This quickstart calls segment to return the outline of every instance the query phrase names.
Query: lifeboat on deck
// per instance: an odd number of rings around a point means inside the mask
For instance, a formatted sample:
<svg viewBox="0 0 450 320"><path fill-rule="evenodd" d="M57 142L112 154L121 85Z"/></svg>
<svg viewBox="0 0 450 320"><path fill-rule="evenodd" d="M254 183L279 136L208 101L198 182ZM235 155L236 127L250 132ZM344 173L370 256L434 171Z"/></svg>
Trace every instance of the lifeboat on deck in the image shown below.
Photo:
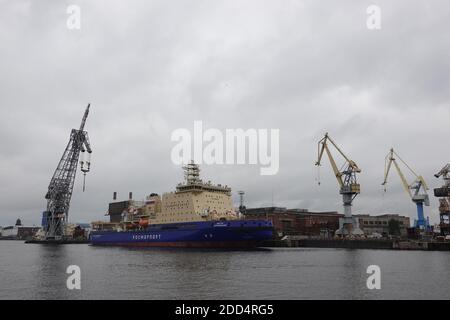
<svg viewBox="0 0 450 320"><path fill-rule="evenodd" d="M149 220L147 219L140 218L139 221L139 226L143 228L144 228L148 227L149 224Z"/></svg>

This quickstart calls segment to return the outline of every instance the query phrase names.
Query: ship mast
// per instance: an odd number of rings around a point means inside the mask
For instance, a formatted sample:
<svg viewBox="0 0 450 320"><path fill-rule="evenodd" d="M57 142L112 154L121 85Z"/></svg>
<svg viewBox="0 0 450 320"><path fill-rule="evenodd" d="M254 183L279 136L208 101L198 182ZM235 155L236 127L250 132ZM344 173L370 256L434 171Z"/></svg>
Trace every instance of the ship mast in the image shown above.
<svg viewBox="0 0 450 320"><path fill-rule="evenodd" d="M184 166L183 166L185 181L186 184L189 185L202 183L202 181L200 178L200 170L199 165L198 165L192 161L191 162Z"/></svg>

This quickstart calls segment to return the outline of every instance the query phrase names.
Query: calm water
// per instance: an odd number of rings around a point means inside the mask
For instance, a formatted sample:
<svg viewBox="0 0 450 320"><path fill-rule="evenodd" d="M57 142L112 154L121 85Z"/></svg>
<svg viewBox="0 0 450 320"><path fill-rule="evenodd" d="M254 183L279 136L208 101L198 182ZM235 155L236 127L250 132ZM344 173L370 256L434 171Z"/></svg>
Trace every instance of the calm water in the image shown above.
<svg viewBox="0 0 450 320"><path fill-rule="evenodd" d="M421 299L450 299L450 252L420 252L369 250L283 248L252 251L218 251L167 249L135 249L94 247L87 245L46 246L13 241L0 241L0 299ZM379 265L382 273L381 290L367 290L366 285L366 267L373 264ZM67 275L65 271L68 265L78 265L81 269L81 290L70 291L66 287Z"/></svg>

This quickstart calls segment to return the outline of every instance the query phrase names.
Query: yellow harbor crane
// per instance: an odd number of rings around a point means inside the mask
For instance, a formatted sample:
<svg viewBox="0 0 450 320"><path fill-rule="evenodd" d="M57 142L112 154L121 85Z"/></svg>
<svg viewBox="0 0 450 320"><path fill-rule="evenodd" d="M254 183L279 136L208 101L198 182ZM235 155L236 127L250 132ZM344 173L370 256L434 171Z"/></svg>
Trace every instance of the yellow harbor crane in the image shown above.
<svg viewBox="0 0 450 320"><path fill-rule="evenodd" d="M411 199L416 205L417 209L417 219L414 224L417 228L424 230L429 229L429 224L428 220L425 220L424 215L423 205L430 206L429 197L427 193L428 187L424 179L421 175L416 174L406 162L402 160L392 147L385 159L385 169L384 180L382 184L384 187L387 183L388 176L393 163L397 171L401 181L404 189ZM414 175L415 179L412 183L408 183L397 161L397 159L401 161L412 174ZM421 189L424 190L420 193Z"/></svg>
<svg viewBox="0 0 450 320"><path fill-rule="evenodd" d="M339 228L336 232L337 235L342 236L347 236L362 235L363 233L359 226L358 219L353 218L351 209L353 201L360 192L360 185L357 181L356 174L362 172L354 161L348 158L330 137L327 132L324 137L318 143L318 159L315 165L317 166L321 166L321 162L324 152L327 153L330 163L340 188L340 195L342 193L344 210L344 217L339 220ZM345 159L345 163L340 171L329 149L328 143L330 143L341 155Z"/></svg>

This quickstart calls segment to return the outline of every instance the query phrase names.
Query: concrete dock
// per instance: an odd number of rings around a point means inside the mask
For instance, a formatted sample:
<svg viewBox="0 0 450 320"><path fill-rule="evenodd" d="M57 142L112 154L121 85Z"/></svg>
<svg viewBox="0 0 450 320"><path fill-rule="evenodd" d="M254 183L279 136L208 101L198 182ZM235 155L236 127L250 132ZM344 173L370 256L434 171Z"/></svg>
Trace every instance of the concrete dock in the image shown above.
<svg viewBox="0 0 450 320"><path fill-rule="evenodd" d="M450 251L450 242L436 242L397 240L395 240L363 239L365 240L355 239L301 239L295 240L292 239L288 240L273 240L264 242L263 247L287 247L332 248L359 249L367 249L412 250L439 251Z"/></svg>
<svg viewBox="0 0 450 320"><path fill-rule="evenodd" d="M28 240L24 242L28 244L43 244L54 245L73 244L87 244L91 242L88 240Z"/></svg>

